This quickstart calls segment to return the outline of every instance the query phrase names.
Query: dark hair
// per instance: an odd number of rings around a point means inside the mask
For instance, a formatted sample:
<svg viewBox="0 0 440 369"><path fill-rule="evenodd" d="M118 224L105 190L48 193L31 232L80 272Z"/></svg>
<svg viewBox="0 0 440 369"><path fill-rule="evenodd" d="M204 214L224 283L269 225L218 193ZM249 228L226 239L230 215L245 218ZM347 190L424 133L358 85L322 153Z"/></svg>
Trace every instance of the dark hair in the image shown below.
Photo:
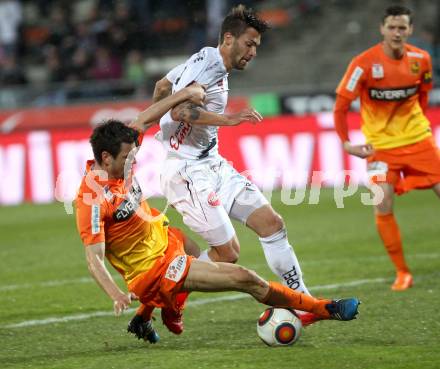
<svg viewBox="0 0 440 369"><path fill-rule="evenodd" d="M117 156L121 150L121 144L126 143L130 144L135 143L138 145L138 140L139 132L134 129L127 126L121 122L116 120L110 119L95 127L89 141L92 147L95 159L100 165L102 162L102 152L106 151L111 154L114 159Z"/></svg>
<svg viewBox="0 0 440 369"><path fill-rule="evenodd" d="M385 9L385 12L382 19L382 24L384 24L387 17L392 16L408 15L409 17L409 23L412 24L413 20L412 11L408 8L404 6L400 5L392 5Z"/></svg>
<svg viewBox="0 0 440 369"><path fill-rule="evenodd" d="M238 37L245 32L247 28L251 27L261 34L265 32L269 27L267 23L263 20L259 18L257 14L251 9L246 8L244 5L241 4L231 9L233 10L226 16L222 23L219 40L221 45L223 42L225 33L230 32L234 37Z"/></svg>

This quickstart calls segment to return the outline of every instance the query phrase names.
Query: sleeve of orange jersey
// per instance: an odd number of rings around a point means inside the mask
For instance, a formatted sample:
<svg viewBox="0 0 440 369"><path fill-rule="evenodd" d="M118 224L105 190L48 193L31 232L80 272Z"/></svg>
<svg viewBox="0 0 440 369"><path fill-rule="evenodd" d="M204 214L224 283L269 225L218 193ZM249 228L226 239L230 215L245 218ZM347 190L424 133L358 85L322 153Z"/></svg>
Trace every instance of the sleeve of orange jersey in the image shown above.
<svg viewBox="0 0 440 369"><path fill-rule="evenodd" d="M349 110L352 100L340 95L337 95L335 104L334 109L334 119L335 129L338 135L342 142L349 141L348 131L347 114Z"/></svg>
<svg viewBox="0 0 440 369"><path fill-rule="evenodd" d="M77 227L82 241L85 246L103 242L105 242L104 222L105 208L102 204L89 204L88 201L84 201L83 196L79 196L77 199L76 204L77 209L76 214Z"/></svg>
<svg viewBox="0 0 440 369"><path fill-rule="evenodd" d="M349 141L348 132L347 114L349 110L352 101L356 99L359 96L361 87L365 77L364 70L360 64L358 58L352 60L336 90L336 100L333 113L334 113L334 122L336 131L342 142Z"/></svg>
<svg viewBox="0 0 440 369"><path fill-rule="evenodd" d="M424 68L422 72L422 79L420 88L419 93L419 102L422 109L425 112L428 106L428 95L429 91L433 88L432 73L432 64L430 55L426 51L424 61Z"/></svg>
<svg viewBox="0 0 440 369"><path fill-rule="evenodd" d="M355 100L360 94L361 89L363 84L365 80L366 71L362 64L360 57L355 57L349 65L345 73L336 90L337 95L340 95L346 98L351 100Z"/></svg>

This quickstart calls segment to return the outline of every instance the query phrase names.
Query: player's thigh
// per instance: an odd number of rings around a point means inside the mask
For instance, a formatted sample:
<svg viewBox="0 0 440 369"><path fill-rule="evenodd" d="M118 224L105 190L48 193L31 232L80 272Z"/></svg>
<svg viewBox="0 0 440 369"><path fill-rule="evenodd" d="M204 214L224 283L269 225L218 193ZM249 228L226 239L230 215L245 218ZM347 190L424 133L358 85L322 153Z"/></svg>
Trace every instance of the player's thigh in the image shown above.
<svg viewBox="0 0 440 369"><path fill-rule="evenodd" d="M228 263L216 262L217 263L197 260L193 260L183 286L184 290L205 292L214 291L222 291L233 290L246 292L267 286L267 282L260 277L254 272L242 266Z"/></svg>
<svg viewBox="0 0 440 369"><path fill-rule="evenodd" d="M232 239L235 234L235 231L227 213L216 195L215 188L213 184L214 180L208 167L204 165L195 165L182 168L171 175L164 175L161 181L162 189L170 204L182 215L184 223L193 231L199 234L211 246L221 245L226 243Z"/></svg>
<svg viewBox="0 0 440 369"><path fill-rule="evenodd" d="M193 231L198 234L211 246L216 246L223 245L231 241L236 234L228 214L222 206L212 206L206 203L195 201L182 200L172 206L182 215L184 223Z"/></svg>
<svg viewBox="0 0 440 369"><path fill-rule="evenodd" d="M219 197L220 197L224 207L232 218L246 224L249 216L255 211L269 204L267 200L255 184L253 183L247 178L237 172L232 166L227 163L223 163L221 170L221 183L219 191Z"/></svg>

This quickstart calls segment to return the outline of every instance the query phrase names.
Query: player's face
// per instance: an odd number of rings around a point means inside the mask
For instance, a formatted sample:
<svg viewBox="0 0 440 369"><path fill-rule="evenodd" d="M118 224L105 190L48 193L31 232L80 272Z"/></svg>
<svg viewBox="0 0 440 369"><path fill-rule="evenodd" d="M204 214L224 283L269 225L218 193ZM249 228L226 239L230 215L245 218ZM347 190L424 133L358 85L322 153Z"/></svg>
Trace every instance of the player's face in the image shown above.
<svg viewBox="0 0 440 369"><path fill-rule="evenodd" d="M388 16L385 20L381 27L381 33L384 39L384 44L386 48L393 52L402 51L406 42L408 38L412 33L412 26L408 15L400 15L398 16Z"/></svg>
<svg viewBox="0 0 440 369"><path fill-rule="evenodd" d="M251 27L249 27L239 37L234 39L231 49L231 60L232 68L235 69L242 70L246 68L248 64L257 54L257 48L260 44L261 40L261 36L258 31Z"/></svg>
<svg viewBox="0 0 440 369"><path fill-rule="evenodd" d="M136 151L136 147L135 143L130 144L126 143L121 143L121 149L119 153L115 158L111 157L109 161L108 170L110 177L118 179L124 179L124 168L127 172L127 175L131 174L131 167L135 162L134 155ZM127 168L124 167L127 165Z"/></svg>

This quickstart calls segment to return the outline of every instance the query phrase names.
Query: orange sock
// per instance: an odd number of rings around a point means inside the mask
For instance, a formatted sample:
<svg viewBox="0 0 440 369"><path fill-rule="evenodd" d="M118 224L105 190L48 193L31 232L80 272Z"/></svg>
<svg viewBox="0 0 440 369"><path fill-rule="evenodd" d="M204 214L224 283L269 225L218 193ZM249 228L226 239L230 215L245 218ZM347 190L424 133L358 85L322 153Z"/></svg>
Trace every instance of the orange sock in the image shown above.
<svg viewBox="0 0 440 369"><path fill-rule="evenodd" d="M271 281L269 284L269 290L262 302L270 306L285 308L291 308L314 313L323 317L328 319L329 315L325 305L331 302L330 300L318 299L291 289L285 286L280 283Z"/></svg>
<svg viewBox="0 0 440 369"><path fill-rule="evenodd" d="M146 321L151 320L152 316L152 313L154 309L154 306L141 304L138 308L136 312L136 315L138 315L142 316L144 321Z"/></svg>
<svg viewBox="0 0 440 369"><path fill-rule="evenodd" d="M379 234L381 238L389 256L395 267L398 272L409 272L409 269L405 261L400 233L398 225L392 212L389 214L382 215L376 214L376 223Z"/></svg>

